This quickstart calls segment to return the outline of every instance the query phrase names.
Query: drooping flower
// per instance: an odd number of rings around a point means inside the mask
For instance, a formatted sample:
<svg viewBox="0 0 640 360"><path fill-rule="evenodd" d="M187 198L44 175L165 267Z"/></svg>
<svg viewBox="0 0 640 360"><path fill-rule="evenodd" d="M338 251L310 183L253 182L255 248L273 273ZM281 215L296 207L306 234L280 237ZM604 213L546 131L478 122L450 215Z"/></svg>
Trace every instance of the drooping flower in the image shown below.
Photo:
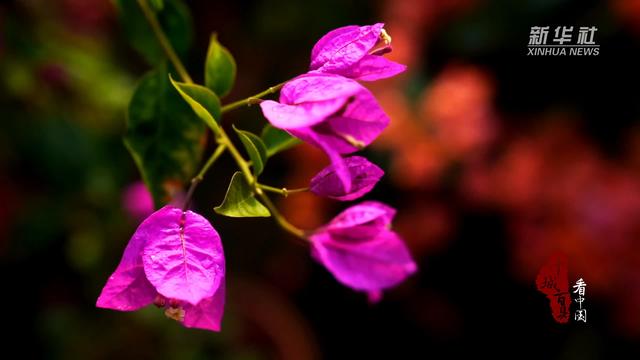
<svg viewBox="0 0 640 360"><path fill-rule="evenodd" d="M300 76L285 84L281 91L279 102L268 100L260 103L264 115L274 127L280 128L305 141L320 148L329 156L338 177L343 184L345 193L351 192L351 178L341 155L354 152L370 144L383 130L389 123L389 119L370 92L355 81L337 75L309 73Z"/></svg>
<svg viewBox="0 0 640 360"><path fill-rule="evenodd" d="M114 273L110 276L97 301L96 306L123 311L134 311L152 303L164 308L167 316L180 322L183 326L218 331L223 313L225 292L225 260L219 235L205 218L191 211L184 211L172 206L165 206L148 217L136 230L125 250L121 261Z"/></svg>
<svg viewBox="0 0 640 360"><path fill-rule="evenodd" d="M335 74L362 81L372 81L391 77L405 71L406 67L380 56L391 51L391 38L383 28L384 24L378 23L370 26L346 26L331 31L322 37L314 46L311 53L311 59L310 70L325 73Z"/></svg>
<svg viewBox="0 0 640 360"><path fill-rule="evenodd" d="M310 185L310 189L314 194L331 198L343 201L348 201L356 199L367 193L371 190L384 174L383 170L363 157L357 156L344 158L345 167L348 169L351 180L351 189L349 192L345 191L344 187L337 174L336 166L332 164L326 167L311 179Z"/></svg>
<svg viewBox="0 0 640 360"><path fill-rule="evenodd" d="M392 220L395 215L395 210L387 205L373 201L367 201L351 207L342 212L326 225L309 237L312 245L312 255L332 273L339 282L356 290L367 292L373 301L379 298L381 290L395 286L417 270L416 266L406 246L399 236L389 228Z"/></svg>

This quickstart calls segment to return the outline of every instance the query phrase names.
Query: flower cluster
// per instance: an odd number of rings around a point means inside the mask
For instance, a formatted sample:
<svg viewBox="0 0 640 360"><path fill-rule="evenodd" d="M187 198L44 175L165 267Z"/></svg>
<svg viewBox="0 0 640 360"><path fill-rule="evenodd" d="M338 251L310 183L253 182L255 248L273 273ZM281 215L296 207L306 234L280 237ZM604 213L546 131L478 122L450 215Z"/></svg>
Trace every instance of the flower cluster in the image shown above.
<svg viewBox="0 0 640 360"><path fill-rule="evenodd" d="M320 39L312 49L310 71L289 81L281 90L279 102L265 101L260 104L264 115L273 126L287 131L291 134L323 150L331 160L331 167L340 181L339 188L333 183L329 186L315 187L315 194L325 195L341 200L350 200L365 193L361 188L352 187L354 180L366 171L354 171L342 157L343 154L350 154L363 148L375 140L388 125L390 121L370 91L355 80L372 81L391 77L405 71L405 66L386 59L380 55L391 51L391 38L383 28L383 24L379 23L371 26L348 26L331 31ZM336 190L342 194L336 197ZM360 166L364 170L368 166Z"/></svg>
<svg viewBox="0 0 640 360"><path fill-rule="evenodd" d="M322 37L312 50L310 71L288 82L282 87L279 101L262 101L261 108L270 124L323 150L332 163L311 179L309 190L315 194L343 201L354 200L369 192L385 173L379 167L360 156L342 157L366 147L377 138L390 121L372 94L357 81L371 81L393 76L405 70L404 66L380 56L390 50L391 39L380 24L369 26L348 26L334 30ZM198 214L168 205L148 216L134 233L115 272L109 279L97 301L97 307L126 311L133 311L152 303L164 309L167 316L180 322L185 326L218 331L223 313L225 264L220 237L208 221ZM304 235L310 243L313 257L330 271L338 281L356 290L365 292L374 300L379 299L383 290L396 285L417 270L405 243L389 228L396 211L383 203L368 201L348 208L323 227ZM131 212L140 212L136 206ZM138 196L133 193L126 198Z"/></svg>
<svg viewBox="0 0 640 360"><path fill-rule="evenodd" d="M357 81L373 81L394 76L404 71L406 67L380 56L391 51L391 38L384 29L382 23L369 26L348 26L331 31L320 39L312 49L310 71L287 82L281 90L279 102L266 100L260 104L264 115L271 124L323 150L332 162L311 180L310 190L315 194L343 201L354 200L369 192L385 172L362 156L342 157L362 149L374 141L391 122L370 91ZM352 288L366 292L377 299L382 289L395 285L415 271L416 267L403 242L389 227L396 210L378 202L365 202L348 209L310 236L314 257L326 267L339 281Z"/></svg>

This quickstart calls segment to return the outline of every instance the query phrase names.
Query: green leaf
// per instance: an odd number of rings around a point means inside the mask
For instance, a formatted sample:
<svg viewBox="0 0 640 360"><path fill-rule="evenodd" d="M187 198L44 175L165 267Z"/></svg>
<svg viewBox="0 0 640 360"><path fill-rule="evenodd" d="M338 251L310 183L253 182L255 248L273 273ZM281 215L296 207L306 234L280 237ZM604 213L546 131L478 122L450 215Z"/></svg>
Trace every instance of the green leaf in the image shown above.
<svg viewBox="0 0 640 360"><path fill-rule="evenodd" d="M198 117L204 121L217 135L220 131L220 129L217 121L221 116L221 108L220 101L216 95L209 89L200 85L177 82L169 75L169 79L174 87L182 97L189 105Z"/></svg>
<svg viewBox="0 0 640 360"><path fill-rule="evenodd" d="M129 40L132 47L142 55L149 64L156 65L165 59L165 55L149 25L136 0L113 0L119 12L119 20L124 36ZM189 49L193 39L193 28L192 19L189 10L181 0L151 0L151 7L155 10L158 20L168 39L179 56L184 57Z"/></svg>
<svg viewBox="0 0 640 360"><path fill-rule="evenodd" d="M256 135L250 132L237 129L235 126L233 126L248 154L252 162L253 172L256 177L261 174L264 169L267 159L267 150L264 144L260 138Z"/></svg>
<svg viewBox="0 0 640 360"><path fill-rule="evenodd" d="M142 177L152 194L156 207L160 207L171 199L172 194L183 189L184 185L196 172L201 159L205 142L206 128L170 84L165 65L146 75L138 85L130 102L127 115L127 128L124 141L141 173Z"/></svg>
<svg viewBox="0 0 640 360"><path fill-rule="evenodd" d="M221 97L223 97L229 93L233 87L236 75L236 64L234 59L230 52L223 46L219 42L217 38L217 34L213 33L211 37L205 64L205 85Z"/></svg>
<svg viewBox="0 0 640 360"><path fill-rule="evenodd" d="M234 173L230 183L224 200L222 204L214 208L215 212L221 215L232 217L268 217L271 215L268 209L255 198L251 188L240 171Z"/></svg>
<svg viewBox="0 0 640 360"><path fill-rule="evenodd" d="M153 9L157 11L161 11L163 9L164 5L164 4L163 0L149 0L149 2L153 8Z"/></svg>
<svg viewBox="0 0 640 360"><path fill-rule="evenodd" d="M280 152L288 149L297 145L302 142L298 138L294 137L285 131L274 127L268 124L263 128L261 136L262 140L266 147L267 151L267 156L270 157Z"/></svg>

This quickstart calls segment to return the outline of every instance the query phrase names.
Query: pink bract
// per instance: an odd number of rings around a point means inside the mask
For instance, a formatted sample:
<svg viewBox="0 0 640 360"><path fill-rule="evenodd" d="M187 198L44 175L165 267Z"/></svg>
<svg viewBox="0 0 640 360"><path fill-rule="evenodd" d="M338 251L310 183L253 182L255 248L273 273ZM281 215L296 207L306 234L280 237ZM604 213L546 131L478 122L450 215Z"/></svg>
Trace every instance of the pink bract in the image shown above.
<svg viewBox="0 0 640 360"><path fill-rule="evenodd" d="M345 191L344 187L337 173L336 166L332 164L326 167L313 177L310 183L310 189L314 194L331 198L343 201L348 201L356 199L371 191L376 184L384 174L383 170L363 157L357 156L344 158L345 167L348 169L352 184L350 192Z"/></svg>
<svg viewBox="0 0 640 360"><path fill-rule="evenodd" d="M341 155L351 153L365 147L377 138L389 123L389 119L370 92L355 81L336 75L311 73L302 75L287 83L281 90L280 102L264 101L260 104L264 115L273 126L287 131L291 134L323 150L329 157L346 192L351 192L351 181L348 170Z"/></svg>
<svg viewBox="0 0 640 360"><path fill-rule="evenodd" d="M310 71L334 74L362 81L373 81L394 76L406 70L406 66L394 62L386 59L380 55L391 51L391 38L383 28L384 24L379 23L369 26L346 26L331 31L322 37L314 46L311 53Z"/></svg>
<svg viewBox="0 0 640 360"><path fill-rule="evenodd" d="M373 300L378 299L381 291L399 284L416 271L417 267L404 243L396 233L389 229L391 221L395 214L395 210L379 202L369 201L346 209L325 226L314 233L310 238L312 245L312 253L315 259L325 266L335 277L341 283L356 290L367 292Z"/></svg>
<svg viewBox="0 0 640 360"><path fill-rule="evenodd" d="M126 248L120 263L105 285L96 303L98 307L124 311L133 311L161 300L160 306L167 307L167 312L180 313L175 318L185 326L219 331L224 305L224 292L225 262L221 241L217 232L205 218L191 211L184 212L180 209L170 206L166 206L151 215L138 227Z"/></svg>

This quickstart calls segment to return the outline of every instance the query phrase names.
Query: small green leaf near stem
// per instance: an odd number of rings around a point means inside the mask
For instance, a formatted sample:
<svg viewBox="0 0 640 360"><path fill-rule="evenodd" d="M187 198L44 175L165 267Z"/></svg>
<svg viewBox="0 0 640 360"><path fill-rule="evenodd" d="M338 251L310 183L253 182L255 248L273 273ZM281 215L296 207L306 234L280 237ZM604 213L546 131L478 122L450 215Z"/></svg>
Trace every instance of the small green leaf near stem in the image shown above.
<svg viewBox="0 0 640 360"><path fill-rule="evenodd" d="M270 217L271 213L264 205L255 198L255 193L254 188L247 183L240 171L236 171L232 177L223 201L219 206L214 207L214 211L221 215L231 217Z"/></svg>

